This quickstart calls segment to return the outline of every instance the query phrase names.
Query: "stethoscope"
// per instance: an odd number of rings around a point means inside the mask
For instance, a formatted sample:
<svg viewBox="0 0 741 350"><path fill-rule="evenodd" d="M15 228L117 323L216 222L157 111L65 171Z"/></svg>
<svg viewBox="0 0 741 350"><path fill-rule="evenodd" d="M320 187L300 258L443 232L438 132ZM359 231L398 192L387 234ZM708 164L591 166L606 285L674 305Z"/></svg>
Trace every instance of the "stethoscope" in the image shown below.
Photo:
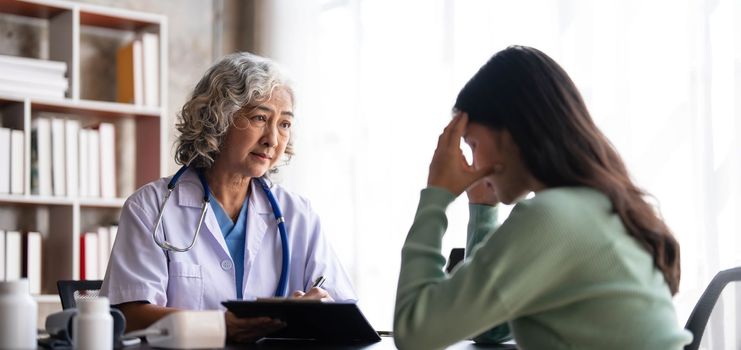
<svg viewBox="0 0 741 350"><path fill-rule="evenodd" d="M152 235L155 243L165 251L182 252L189 251L193 246L200 232L210 201L210 190L202 170L201 169L195 170L198 176L204 191L203 202L199 221L193 239L187 247L183 248L177 247L166 240L166 234L164 242L157 239L156 233L160 226L165 207L181 175L189 168L188 165L183 165L169 181L163 203L160 207L159 212ZM282 297L286 296L287 288L288 268L290 261L289 249L284 217L279 206L268 185L262 177L256 178L269 201L277 223L280 235L282 248L282 267L278 285L275 292L275 297Z"/></svg>

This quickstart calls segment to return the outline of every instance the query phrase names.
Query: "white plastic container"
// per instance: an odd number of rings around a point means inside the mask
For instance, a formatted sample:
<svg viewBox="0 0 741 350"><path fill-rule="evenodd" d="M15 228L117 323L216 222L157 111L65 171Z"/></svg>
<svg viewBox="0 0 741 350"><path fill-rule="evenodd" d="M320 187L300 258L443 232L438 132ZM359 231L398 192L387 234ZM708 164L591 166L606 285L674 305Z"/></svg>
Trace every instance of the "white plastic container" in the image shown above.
<svg viewBox="0 0 741 350"><path fill-rule="evenodd" d="M81 350L109 350L113 349L113 319L110 313L109 299L103 297L88 299L81 299L77 301L78 314L74 317L73 324L73 341L74 349Z"/></svg>
<svg viewBox="0 0 741 350"><path fill-rule="evenodd" d="M13 281L0 281L0 349L37 349L37 305L35 301L31 296L29 292L29 281L25 279Z"/></svg>

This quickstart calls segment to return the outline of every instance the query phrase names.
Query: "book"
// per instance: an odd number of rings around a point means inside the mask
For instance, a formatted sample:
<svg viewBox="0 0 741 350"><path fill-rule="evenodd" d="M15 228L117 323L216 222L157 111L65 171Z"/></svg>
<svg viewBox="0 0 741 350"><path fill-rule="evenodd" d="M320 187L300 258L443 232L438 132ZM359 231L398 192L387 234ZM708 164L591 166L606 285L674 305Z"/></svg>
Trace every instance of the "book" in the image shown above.
<svg viewBox="0 0 741 350"><path fill-rule="evenodd" d="M66 190L68 195L73 197L78 195L79 191L78 177L79 167L78 160L79 152L78 148L80 124L79 120L67 119L65 122L65 141L66 175L67 181Z"/></svg>
<svg viewBox="0 0 741 350"><path fill-rule="evenodd" d="M116 165L117 173L117 196L122 197L126 197L131 194L137 189L135 179L137 164L136 149L137 145L136 142L125 142L133 136L137 134L136 125L136 121L129 119L122 119L117 122L115 126L116 136L117 142L115 142Z"/></svg>
<svg viewBox="0 0 741 350"><path fill-rule="evenodd" d="M67 79L62 76L49 76L44 78L40 78L33 74L3 69L0 65L0 73L5 73L0 76L0 85L5 86L17 86L19 85L35 89L42 89L52 91L59 91L66 92L68 85Z"/></svg>
<svg viewBox="0 0 741 350"><path fill-rule="evenodd" d="M80 235L80 280L94 280L99 279L98 270L98 265L99 263L97 254L98 252L98 238L96 232L86 232Z"/></svg>
<svg viewBox="0 0 741 350"><path fill-rule="evenodd" d="M98 268L99 276L103 277L107 268L109 258L110 254L110 239L109 232L107 227L100 226L97 228L98 244L97 248L98 250L97 254L98 256Z"/></svg>
<svg viewBox="0 0 741 350"><path fill-rule="evenodd" d="M66 143L65 138L65 120L58 118L51 118L51 127L52 175L52 187L54 196L65 196L67 183L66 176L66 156L65 147Z"/></svg>
<svg viewBox="0 0 741 350"><path fill-rule="evenodd" d="M5 279L9 281L17 280L21 278L22 260L21 252L22 248L21 233L17 231L5 231Z"/></svg>
<svg viewBox="0 0 741 350"><path fill-rule="evenodd" d="M90 196L89 179L89 155L88 157L89 149L89 134L87 129L80 129L78 137L78 171L79 195L86 197Z"/></svg>
<svg viewBox="0 0 741 350"><path fill-rule="evenodd" d="M11 181L10 179L12 170L11 165L11 129L0 127L0 193L6 194L10 193Z"/></svg>
<svg viewBox="0 0 741 350"><path fill-rule="evenodd" d="M159 70L159 37L157 34L145 32L141 34L142 50L142 62L144 97L144 105L149 106L159 106Z"/></svg>
<svg viewBox="0 0 741 350"><path fill-rule="evenodd" d="M5 259L6 254L5 247L5 232L4 230L0 230L0 281L4 281L5 279L5 263L6 257Z"/></svg>
<svg viewBox="0 0 741 350"><path fill-rule="evenodd" d="M27 232L24 238L24 244L23 251L24 255L23 262L23 276L28 279L31 294L41 294L41 281L42 273L41 268L42 250L42 235L38 232Z"/></svg>
<svg viewBox="0 0 741 350"><path fill-rule="evenodd" d="M64 76L67 70L67 66L66 62L30 58L4 55L0 55L0 65L9 69L33 71L45 74L49 74L57 76Z"/></svg>
<svg viewBox="0 0 741 350"><path fill-rule="evenodd" d="M51 127L49 119L45 118L36 118L32 123L32 152L31 185L32 193L38 194L44 196L52 196L52 190L51 137Z"/></svg>
<svg viewBox="0 0 741 350"><path fill-rule="evenodd" d="M108 233L109 231L110 250L108 251L112 251L114 244L116 239L118 226L116 225L110 225L109 228Z"/></svg>
<svg viewBox="0 0 741 350"><path fill-rule="evenodd" d="M49 72L42 70L38 70L34 68L21 68L0 64L0 77L7 81L22 84L28 84L36 86L43 86L58 89L67 90L68 86L64 84L68 84L68 80L63 73L55 72Z"/></svg>
<svg viewBox="0 0 741 350"><path fill-rule="evenodd" d="M23 194L25 182L24 179L24 130L12 130L11 133L10 161L11 165L10 169L11 193L14 194Z"/></svg>
<svg viewBox="0 0 741 350"><path fill-rule="evenodd" d="M88 191L89 190L88 195L92 197L100 197L101 192L100 181L100 147L99 149L100 141L100 135L98 130L89 129L87 132L88 136L88 143L87 147L88 159L88 167L87 172L89 183Z"/></svg>
<svg viewBox="0 0 741 350"><path fill-rule="evenodd" d="M143 105L143 95L142 46L141 41L137 39L120 48L117 53L116 68L117 76L116 89L116 102L129 103L139 105Z"/></svg>
<svg viewBox="0 0 741 350"><path fill-rule="evenodd" d="M57 88L41 87L36 87L25 84L15 84L11 82L5 82L0 79L0 91L4 94L15 95L21 97L26 97L31 96L36 97L56 99L60 99L65 97L65 91Z"/></svg>
<svg viewBox="0 0 741 350"><path fill-rule="evenodd" d="M100 179L101 197L106 198L116 198L116 169L115 128L113 124L109 123L100 123L98 128L100 145L99 147L100 155Z"/></svg>

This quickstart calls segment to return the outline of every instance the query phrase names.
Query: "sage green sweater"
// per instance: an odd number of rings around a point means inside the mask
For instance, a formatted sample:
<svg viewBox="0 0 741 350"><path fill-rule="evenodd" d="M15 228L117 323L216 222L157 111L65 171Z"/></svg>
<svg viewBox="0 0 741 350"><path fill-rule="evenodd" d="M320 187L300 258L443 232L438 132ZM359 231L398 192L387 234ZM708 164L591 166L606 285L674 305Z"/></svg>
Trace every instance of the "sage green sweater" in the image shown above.
<svg viewBox="0 0 741 350"><path fill-rule="evenodd" d="M660 271L654 267L651 256L628 234L619 217L611 211L612 207L608 198L596 190L580 187L546 189L539 192L533 198L520 201L500 228L495 228L496 207L471 205L467 247L474 251L448 276L444 271L445 258L441 253L441 241L447 227L446 209L455 197L444 189L430 187L422 191L417 213L403 248L394 319L394 335L397 346L402 349L427 349L440 348L479 334L496 325L508 321L520 349L679 349L691 341L692 335L679 326L669 289Z"/></svg>

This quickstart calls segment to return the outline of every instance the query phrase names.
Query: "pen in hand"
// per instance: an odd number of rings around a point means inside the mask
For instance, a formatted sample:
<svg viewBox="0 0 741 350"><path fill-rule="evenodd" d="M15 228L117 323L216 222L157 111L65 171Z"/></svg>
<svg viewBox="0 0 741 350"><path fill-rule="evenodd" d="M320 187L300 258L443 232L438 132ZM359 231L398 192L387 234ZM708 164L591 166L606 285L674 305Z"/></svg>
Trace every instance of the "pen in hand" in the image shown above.
<svg viewBox="0 0 741 350"><path fill-rule="evenodd" d="M324 276L319 276L314 282L310 288L305 292L299 291L293 292L293 297L302 298L306 298L310 300L329 301L334 301L327 291L320 289L314 289L317 288L321 288L326 279Z"/></svg>
<svg viewBox="0 0 741 350"><path fill-rule="evenodd" d="M317 288L321 287L326 280L326 278L325 277L320 275L315 281L313 284L311 288L317 287Z"/></svg>

